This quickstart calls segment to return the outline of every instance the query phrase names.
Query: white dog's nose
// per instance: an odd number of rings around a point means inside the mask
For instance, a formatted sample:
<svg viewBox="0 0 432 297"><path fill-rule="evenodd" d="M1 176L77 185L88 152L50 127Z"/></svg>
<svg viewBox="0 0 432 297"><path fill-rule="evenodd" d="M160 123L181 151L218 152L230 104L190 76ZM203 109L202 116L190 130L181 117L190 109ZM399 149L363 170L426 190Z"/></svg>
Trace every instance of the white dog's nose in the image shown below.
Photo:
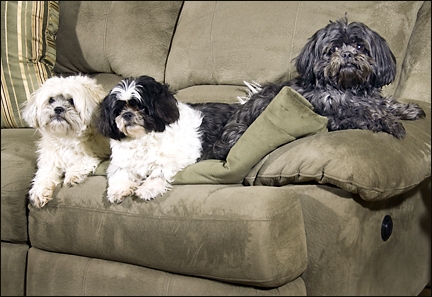
<svg viewBox="0 0 432 297"><path fill-rule="evenodd" d="M56 114L62 114L60 113L64 112L64 108L62 107L55 107L54 110Z"/></svg>

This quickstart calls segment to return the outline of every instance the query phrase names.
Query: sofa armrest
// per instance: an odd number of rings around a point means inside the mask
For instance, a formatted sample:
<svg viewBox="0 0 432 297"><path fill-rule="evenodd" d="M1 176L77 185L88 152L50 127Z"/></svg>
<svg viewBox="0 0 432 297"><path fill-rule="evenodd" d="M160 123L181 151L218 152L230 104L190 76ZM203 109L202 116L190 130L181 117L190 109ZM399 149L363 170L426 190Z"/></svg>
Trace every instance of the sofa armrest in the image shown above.
<svg viewBox="0 0 432 297"><path fill-rule="evenodd" d="M431 111L430 103L422 102L416 102L426 111L426 118L415 121L402 121L407 133L405 138L401 140L385 133L375 133L364 130L346 130L314 135L309 137L300 139L282 146L268 155L255 166L245 178L245 185L283 186L287 184L313 181L323 184L332 184L352 193L358 194L365 200L381 200L406 192L414 187L431 175L431 127L430 123Z"/></svg>

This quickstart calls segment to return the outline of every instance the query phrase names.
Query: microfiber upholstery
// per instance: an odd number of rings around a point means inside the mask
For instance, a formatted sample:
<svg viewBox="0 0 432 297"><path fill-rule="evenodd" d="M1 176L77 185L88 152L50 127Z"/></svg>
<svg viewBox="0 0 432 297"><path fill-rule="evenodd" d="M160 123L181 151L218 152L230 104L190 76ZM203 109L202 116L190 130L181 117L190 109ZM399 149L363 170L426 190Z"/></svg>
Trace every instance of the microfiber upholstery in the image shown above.
<svg viewBox="0 0 432 297"><path fill-rule="evenodd" d="M347 16L349 22L363 22L386 39L397 60L396 79L382 91L401 101L419 103L426 112L426 119L402 122L408 134L402 141L384 133L356 130L329 132L325 130L325 122L302 97L286 89L275 99L269 109L233 148L227 162L211 161L194 164L178 175L171 190L152 201L144 201L133 195L117 205L108 203L106 170L109 160L102 163L95 173L73 187L57 186L51 201L41 210L28 205L28 192L37 167L36 141L41 137L34 129L20 127L20 115L14 112L15 125L2 121L1 161L1 295L184 295L378 296L393 295L417 296L431 278L431 106L431 1L265 1L59 1L59 17L55 22L56 2L2 1L2 72L34 66L26 57L4 60L7 40L9 53L18 51L18 31L8 21L25 24L30 6L44 4L43 20L48 22L46 59L34 60L56 75L72 75L78 72L94 77L107 93L125 76L149 75L171 86L179 101L192 103L211 102L237 103L237 96L247 96L244 82L277 83L297 76L294 59L312 34L329 23ZM10 99L11 105L19 106L32 91L30 77L26 75L13 80L17 99ZM393 231L385 242L381 235L382 223L385 216L392 217ZM11 87L2 90L2 112L12 113L4 100Z"/></svg>
<svg viewBox="0 0 432 297"><path fill-rule="evenodd" d="M24 244L18 244L5 242L1 241L1 267L2 271L7 271L7 279L3 279L3 273L2 273L1 296L25 296L25 282L26 274L27 254L29 249L28 245Z"/></svg>
<svg viewBox="0 0 432 297"><path fill-rule="evenodd" d="M140 296L145 295L149 292L156 296L226 296L230 295L247 296L306 296L306 291L303 280L299 278L277 288L257 288L246 286L235 286L231 284L203 278L191 277L180 274L176 274L129 264L111 261L43 251L32 247L29 252L29 266L27 288L31 295L39 296L43 295L58 296L68 295L85 296L122 296L126 295L133 296Z"/></svg>
<svg viewBox="0 0 432 297"><path fill-rule="evenodd" d="M106 178L102 176L91 176L82 184L69 188L57 187L53 200L40 210L30 207L29 222L29 236L33 246L44 250L72 254L133 264L171 272L205 277L230 282L262 287L277 287L295 279L305 270L307 261L306 248L306 240L299 198L288 189L272 187L251 187L219 185L192 185L176 186L161 198L148 202L137 199L128 198L119 205L109 203L106 198Z"/></svg>
<svg viewBox="0 0 432 297"><path fill-rule="evenodd" d="M349 130L332 132L310 136L282 146L270 154L251 170L245 180L246 185L255 185L278 186L294 183L314 181L323 184L329 183L337 186L349 192L358 194L365 200L382 200L406 192L419 184L426 178L431 176L431 127L430 123L431 111L430 103L422 102L417 102L426 112L426 118L415 121L402 121L407 133L405 139L399 140L388 134L361 130Z"/></svg>
<svg viewBox="0 0 432 297"><path fill-rule="evenodd" d="M1 240L17 243L24 243L28 241L27 228L27 195L31 186L31 182L36 172L36 161L37 159L35 142L40 138L40 134L34 129L2 129L1 134L1 210Z"/></svg>
<svg viewBox="0 0 432 297"><path fill-rule="evenodd" d="M176 91L190 86L226 84L242 85L244 80L249 81L253 80L261 84L289 79L296 76L293 59L298 55L308 39L319 29L328 24L329 20L335 21L344 17L346 12L349 22L362 21L386 39L397 60L397 77L393 84L385 88L385 94L393 94L399 82L399 78L412 31L416 24L417 14L424 2L404 1L343 2L337 1L275 1L250 3L246 1L186 1L182 7L166 68L166 80Z"/></svg>
<svg viewBox="0 0 432 297"><path fill-rule="evenodd" d="M60 14L61 20L57 42L58 54L54 71L58 73L73 73L77 72L90 73L115 73L124 77L132 76L149 75L160 81L164 81L164 72L167 56L178 15L183 1L157 2L127 1L123 2L115 1L103 1L96 4L88 1L71 1L62 3Z"/></svg>

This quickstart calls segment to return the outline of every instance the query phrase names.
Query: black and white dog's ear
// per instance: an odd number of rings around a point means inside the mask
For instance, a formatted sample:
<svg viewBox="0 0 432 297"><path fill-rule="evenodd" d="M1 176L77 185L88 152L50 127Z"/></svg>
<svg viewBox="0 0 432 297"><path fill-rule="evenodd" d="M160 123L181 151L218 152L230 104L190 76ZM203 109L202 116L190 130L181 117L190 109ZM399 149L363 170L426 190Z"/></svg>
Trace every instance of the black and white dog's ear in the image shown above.
<svg viewBox="0 0 432 297"><path fill-rule="evenodd" d="M157 132L163 132L166 126L173 123L179 119L179 112L177 102L174 96L174 93L169 90L169 85L159 83L154 78L147 76L142 76L136 79L137 86L145 105L148 109L149 114L153 119L154 130Z"/></svg>
<svg viewBox="0 0 432 297"><path fill-rule="evenodd" d="M121 139L126 137L126 135L120 131L117 126L115 121L116 117L116 110L123 108L115 105L117 105L116 95L109 93L100 104L100 112L99 117L97 123L99 132L104 136L110 138L117 140L121 140Z"/></svg>
<svg viewBox="0 0 432 297"><path fill-rule="evenodd" d="M160 118L167 124L173 123L179 119L179 111L177 103L173 93L169 90L169 85L161 85L161 89L159 94L159 98L155 99L155 111L156 115Z"/></svg>

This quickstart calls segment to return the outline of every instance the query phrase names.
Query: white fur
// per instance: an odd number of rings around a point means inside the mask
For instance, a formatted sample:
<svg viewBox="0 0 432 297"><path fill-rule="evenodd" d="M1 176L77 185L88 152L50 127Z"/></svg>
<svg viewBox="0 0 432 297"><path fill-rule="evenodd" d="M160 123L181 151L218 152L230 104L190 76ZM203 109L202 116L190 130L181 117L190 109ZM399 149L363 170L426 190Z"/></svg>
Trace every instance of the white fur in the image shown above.
<svg viewBox="0 0 432 297"><path fill-rule="evenodd" d="M178 105L180 114L179 120L174 123L167 126L164 132L151 132L146 134L140 138L133 138L129 137L119 141L112 139L110 143L112 151L111 162L107 170L108 182L108 200L113 203L120 203L125 197L134 193L140 198L144 200L151 200L169 190L171 187L170 183L177 172L189 165L195 163L200 156L201 147L200 136L198 130L202 121L202 117L200 112L179 101Z"/></svg>
<svg viewBox="0 0 432 297"><path fill-rule="evenodd" d="M246 82L248 81L243 81L246 86L245 91L249 94L246 96L242 96L244 97L237 96L237 98L240 104L244 104L249 100L252 95L260 92L261 90L262 92L262 86L258 83L254 81L253 81L250 83Z"/></svg>
<svg viewBox="0 0 432 297"><path fill-rule="evenodd" d="M104 97L105 93L102 87L89 77L81 76L72 76L67 78L53 77L47 80L31 97L26 103L22 117L33 127L38 129L41 134L41 139L37 142L38 152L37 172L32 182L32 187L29 193L29 200L35 206L40 208L50 201L55 187L61 182L61 178L64 172L64 186L71 186L83 181L89 173L93 173L103 158L107 158L110 152L109 147L109 140L98 133L94 125L98 104ZM53 120L55 106L65 108L64 121ZM69 104L66 100L58 100L53 104L49 104L49 99L58 96L65 98L73 98L74 105Z"/></svg>

